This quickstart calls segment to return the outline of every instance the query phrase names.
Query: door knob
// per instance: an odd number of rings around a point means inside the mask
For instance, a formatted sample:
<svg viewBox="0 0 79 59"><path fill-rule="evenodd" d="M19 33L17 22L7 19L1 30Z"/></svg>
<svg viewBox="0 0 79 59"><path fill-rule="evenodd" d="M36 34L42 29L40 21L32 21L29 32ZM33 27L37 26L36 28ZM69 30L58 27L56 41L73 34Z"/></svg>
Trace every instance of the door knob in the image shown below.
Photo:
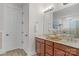
<svg viewBox="0 0 79 59"><path fill-rule="evenodd" d="M25 34L26 38L28 35L29 34Z"/></svg>
<svg viewBox="0 0 79 59"><path fill-rule="evenodd" d="M9 36L9 34L6 34L6 36Z"/></svg>

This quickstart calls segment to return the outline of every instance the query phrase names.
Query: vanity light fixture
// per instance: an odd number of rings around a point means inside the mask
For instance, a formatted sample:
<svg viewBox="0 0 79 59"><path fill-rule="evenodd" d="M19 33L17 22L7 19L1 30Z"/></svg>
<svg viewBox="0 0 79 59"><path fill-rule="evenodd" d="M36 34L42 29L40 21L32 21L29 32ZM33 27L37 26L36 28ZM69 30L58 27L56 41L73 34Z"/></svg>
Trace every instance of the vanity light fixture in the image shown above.
<svg viewBox="0 0 79 59"><path fill-rule="evenodd" d="M49 6L49 7L41 11L44 13L46 13L54 10L54 6Z"/></svg>
<svg viewBox="0 0 79 59"><path fill-rule="evenodd" d="M70 3L68 3L63 3L63 5L66 5Z"/></svg>

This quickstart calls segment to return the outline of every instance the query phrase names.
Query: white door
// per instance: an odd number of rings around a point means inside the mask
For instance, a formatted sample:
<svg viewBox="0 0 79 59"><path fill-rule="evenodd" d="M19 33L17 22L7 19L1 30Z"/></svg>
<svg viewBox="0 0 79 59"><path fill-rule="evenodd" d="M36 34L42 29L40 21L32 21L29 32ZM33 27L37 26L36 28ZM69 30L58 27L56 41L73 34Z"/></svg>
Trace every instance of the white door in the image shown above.
<svg viewBox="0 0 79 59"><path fill-rule="evenodd" d="M5 23L3 24L5 24L4 28L6 29L4 31L5 33L4 46L6 50L11 50L17 48L18 46L17 33L17 28L18 30L17 25L17 21L18 17L17 19L18 15L17 10L12 8L5 7L5 21L4 19Z"/></svg>

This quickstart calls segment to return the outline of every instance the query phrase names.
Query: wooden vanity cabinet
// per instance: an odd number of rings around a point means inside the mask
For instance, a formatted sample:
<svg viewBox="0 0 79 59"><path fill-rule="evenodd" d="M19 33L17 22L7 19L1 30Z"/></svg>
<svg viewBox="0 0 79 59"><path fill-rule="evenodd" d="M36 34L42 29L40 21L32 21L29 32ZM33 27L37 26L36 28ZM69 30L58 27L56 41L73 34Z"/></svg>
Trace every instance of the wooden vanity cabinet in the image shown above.
<svg viewBox="0 0 79 59"><path fill-rule="evenodd" d="M37 38L35 38L36 44L36 51L37 55L42 56L79 56L79 49L68 46L63 44L54 42L47 40L35 37Z"/></svg>

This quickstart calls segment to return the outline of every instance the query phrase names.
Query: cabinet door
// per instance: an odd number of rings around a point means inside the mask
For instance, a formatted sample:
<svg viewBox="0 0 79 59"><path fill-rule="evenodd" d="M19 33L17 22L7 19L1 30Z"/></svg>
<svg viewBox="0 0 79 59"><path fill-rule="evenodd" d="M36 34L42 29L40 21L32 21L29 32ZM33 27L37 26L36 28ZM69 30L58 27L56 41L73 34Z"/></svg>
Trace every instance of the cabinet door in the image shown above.
<svg viewBox="0 0 79 59"><path fill-rule="evenodd" d="M45 54L45 49L44 46L45 48L44 40L43 42L39 40L42 40L40 39L36 39L36 51L37 55L42 56L46 55Z"/></svg>
<svg viewBox="0 0 79 59"><path fill-rule="evenodd" d="M20 42L21 44L21 38L20 40L21 36L19 36L21 33L19 28L19 24L18 26L16 25L20 23L18 23L18 20L22 20L20 19L22 18L18 19L19 18L18 14L18 10L14 8L9 8L5 7L5 15L4 19L5 17L4 22L5 20L4 25L4 31L6 35L4 35L4 39L7 39L3 42L5 43L4 46L6 50L6 51L11 50L17 48L17 47ZM20 34L17 32L18 30L20 33ZM19 39L17 38L20 37ZM17 35L18 33L18 37ZM19 15L20 15L20 14L19 13ZM1 24L0 23L0 25L1 25ZM17 43L18 43L18 44L17 44Z"/></svg>
<svg viewBox="0 0 79 59"><path fill-rule="evenodd" d="M54 48L54 56L64 56L65 54L65 52L61 50L57 49Z"/></svg>
<svg viewBox="0 0 79 59"><path fill-rule="evenodd" d="M40 53L42 57L43 55L44 57L45 53L44 45L45 47L44 43L40 43Z"/></svg>
<svg viewBox="0 0 79 59"><path fill-rule="evenodd" d="M46 44L46 54L49 54L53 56L53 46L50 46Z"/></svg>
<svg viewBox="0 0 79 59"><path fill-rule="evenodd" d="M40 53L40 42L36 41L36 49L37 55L40 55L41 51Z"/></svg>

